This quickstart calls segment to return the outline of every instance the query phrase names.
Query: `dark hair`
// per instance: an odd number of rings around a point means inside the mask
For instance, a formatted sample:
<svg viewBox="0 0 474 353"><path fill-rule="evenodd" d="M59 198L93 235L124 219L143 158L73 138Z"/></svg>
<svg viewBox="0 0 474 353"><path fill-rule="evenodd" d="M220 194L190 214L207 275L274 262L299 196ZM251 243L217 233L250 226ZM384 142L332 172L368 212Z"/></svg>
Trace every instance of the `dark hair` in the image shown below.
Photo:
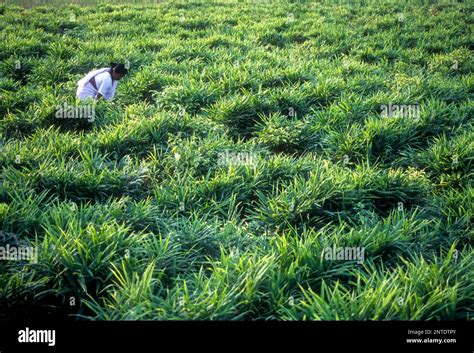
<svg viewBox="0 0 474 353"><path fill-rule="evenodd" d="M116 63L114 62L110 64L111 70L115 70L116 73L127 74L128 72L128 71L124 64L120 63Z"/></svg>

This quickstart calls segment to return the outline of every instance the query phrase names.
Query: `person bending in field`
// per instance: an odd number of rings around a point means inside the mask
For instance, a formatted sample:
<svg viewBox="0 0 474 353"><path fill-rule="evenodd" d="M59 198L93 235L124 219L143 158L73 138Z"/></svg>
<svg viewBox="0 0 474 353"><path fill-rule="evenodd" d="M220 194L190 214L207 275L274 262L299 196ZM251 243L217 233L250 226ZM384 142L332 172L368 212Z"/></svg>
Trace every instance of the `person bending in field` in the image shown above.
<svg viewBox="0 0 474 353"><path fill-rule="evenodd" d="M80 100L84 100L90 97L96 100L102 99L108 100L112 99L114 96L118 81L126 75L128 71L124 64L112 63L110 67L94 70L90 72L78 82L78 87L76 95Z"/></svg>

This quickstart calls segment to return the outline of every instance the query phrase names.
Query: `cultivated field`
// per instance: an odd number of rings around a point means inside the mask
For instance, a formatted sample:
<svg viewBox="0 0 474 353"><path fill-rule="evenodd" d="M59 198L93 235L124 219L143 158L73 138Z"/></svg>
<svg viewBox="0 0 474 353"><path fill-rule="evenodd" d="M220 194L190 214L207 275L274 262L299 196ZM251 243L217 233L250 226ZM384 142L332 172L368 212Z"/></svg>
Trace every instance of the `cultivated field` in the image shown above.
<svg viewBox="0 0 474 353"><path fill-rule="evenodd" d="M17 251L17 258L0 261L0 319L37 317L109 320L229 319L302 320L425 320L472 319L474 296L472 254L474 202L473 167L474 146L473 3L371 2L361 5L332 1L238 1L222 0L98 6L58 5L19 7L10 2L0 7L0 136L2 140L0 200L0 255ZM106 66L113 61L130 64L130 74L119 82L114 102L76 103L76 82L92 69Z"/></svg>

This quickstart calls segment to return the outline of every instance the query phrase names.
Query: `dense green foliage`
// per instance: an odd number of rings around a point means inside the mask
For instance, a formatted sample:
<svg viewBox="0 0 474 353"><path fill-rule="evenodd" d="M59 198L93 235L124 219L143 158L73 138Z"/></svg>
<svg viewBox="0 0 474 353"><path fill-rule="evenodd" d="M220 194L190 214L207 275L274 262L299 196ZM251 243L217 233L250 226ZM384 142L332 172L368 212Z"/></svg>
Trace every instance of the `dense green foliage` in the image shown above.
<svg viewBox="0 0 474 353"><path fill-rule="evenodd" d="M225 1L165 2L151 5L43 6L29 8L7 5L0 8L0 105L2 149L1 157L0 220L2 246L20 241L38 248L38 262L0 261L0 317L79 314L73 318L107 319L250 319L312 320L393 319L471 319L474 299L472 256L474 117L473 38L474 6L467 3L425 4L378 2L362 6L332 2ZM114 61L130 61L130 74L119 83L115 101L96 103L94 121L56 118L57 105L75 104L76 83L86 72ZM324 247L364 247L364 262L326 260ZM419 117L382 116L382 105L419 105ZM224 152L251 154L250 164L220 164Z"/></svg>

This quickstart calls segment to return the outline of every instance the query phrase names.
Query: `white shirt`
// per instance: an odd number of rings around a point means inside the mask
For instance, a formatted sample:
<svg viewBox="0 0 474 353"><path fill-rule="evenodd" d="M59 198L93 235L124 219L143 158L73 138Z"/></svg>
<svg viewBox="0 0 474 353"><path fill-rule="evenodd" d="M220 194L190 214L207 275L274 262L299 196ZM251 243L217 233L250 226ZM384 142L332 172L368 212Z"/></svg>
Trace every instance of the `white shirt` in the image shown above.
<svg viewBox="0 0 474 353"><path fill-rule="evenodd" d="M82 79L78 83L78 87L76 95L81 101L89 97L95 99L98 92L107 100L111 100L114 96L118 81L113 80L109 72L109 68L104 68L96 70L89 73ZM97 89L97 91L89 81L94 76Z"/></svg>

